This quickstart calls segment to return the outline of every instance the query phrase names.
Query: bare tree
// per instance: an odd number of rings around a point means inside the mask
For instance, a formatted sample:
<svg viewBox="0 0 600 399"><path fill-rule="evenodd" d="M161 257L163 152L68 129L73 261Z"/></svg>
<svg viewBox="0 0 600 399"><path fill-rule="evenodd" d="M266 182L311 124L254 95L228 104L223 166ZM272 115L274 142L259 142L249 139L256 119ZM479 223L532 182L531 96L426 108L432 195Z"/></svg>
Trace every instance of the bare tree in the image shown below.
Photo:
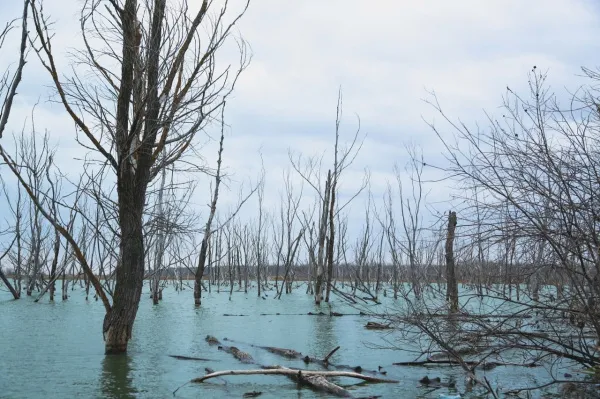
<svg viewBox="0 0 600 399"><path fill-rule="evenodd" d="M458 303L459 298L458 295L458 285L455 273L454 245L455 233L457 222L456 212L449 211L448 218L447 235L446 239L445 252L446 268L447 290L446 298L450 305L450 312L457 312L459 304Z"/></svg>
<svg viewBox="0 0 600 399"><path fill-rule="evenodd" d="M410 160L406 168L410 182L410 188L407 194L405 185L402 179L402 174L398 166L395 167L395 172L398 189L398 193L400 200L400 208L403 236L401 240L396 241L407 259L412 287L415 297L420 297L422 291L420 274L423 266L419 254L419 246L423 244L423 235L425 228L423 220L424 202L424 190L423 171L424 165L422 153L417 153L417 149L413 146L406 147Z"/></svg>
<svg viewBox="0 0 600 399"><path fill-rule="evenodd" d="M201 306L201 295L202 279L206 263L207 253L213 227L212 225L215 215L217 207L217 203L219 196L219 189L221 182L221 170L224 135L224 121L221 117L221 135L220 137L216 171L215 176L215 185L212 194L210 206L210 212L207 219L198 260L195 276L194 293L194 302L196 306ZM224 113L224 107L223 105L222 116Z"/></svg>
<svg viewBox="0 0 600 399"><path fill-rule="evenodd" d="M231 92L238 77L247 64L246 47L243 41L238 41L241 56L239 69L218 71L215 62L216 55L247 8L248 4L228 22L227 2L212 20L209 13L217 6L204 0L197 12L190 17L187 4L167 6L166 0L156 0L139 4L136 0L112 1L104 7L99 0L89 0L84 3L81 15L81 31L85 46L76 55L72 76L64 78L55 61L48 18L37 0L31 6L36 36L31 39L38 57L52 79L60 101L87 143L82 145L98 154L112 169L116 179L120 254L112 305L107 298L101 284L71 236L38 202L36 206L73 246L86 274L103 300L107 312L104 320L103 329L107 354L126 352L138 307L143 284L145 255L143 228L143 216L148 185L165 168L178 162L194 144L194 139L209 122ZM80 71L92 71L95 79L82 78ZM14 173L19 174L10 159L4 157ZM121 71L114 69L115 61ZM27 183L18 176L22 185Z"/></svg>
<svg viewBox="0 0 600 399"><path fill-rule="evenodd" d="M0 278L2 281L7 287L11 293L14 299L19 299L20 297L20 293L15 290L15 289L6 276L2 269L1 264L2 261L9 252L11 249L13 245L16 240L16 236L15 239L13 239L11 243L5 251L0 256ZM0 232L0 236L2 235Z"/></svg>
<svg viewBox="0 0 600 399"><path fill-rule="evenodd" d="M279 278L279 268L282 264L284 268L284 275L278 292L275 296L280 299L284 289L286 293L291 293L291 281L293 278L293 270L298 254L298 249L305 231L305 227L295 228L296 222L300 219L298 214L304 186L300 184L299 193L295 194L294 189L289 170L285 170L283 174L285 189L285 194L281 196L281 207L279 211L279 225L273 223L273 239L276 250L276 291Z"/></svg>
<svg viewBox="0 0 600 399"><path fill-rule="evenodd" d="M27 25L29 5L30 0L24 0L23 5L23 12L20 20L21 24L21 34L18 64L13 72L8 67L0 77L0 139L7 125L12 108L14 99L17 94L17 89L21 81L24 67L26 62L27 33ZM16 275L18 279L16 289L10 283L2 271L0 269L0 277L7 286L16 300L20 297L21 287L20 281L21 275L21 233L20 224L21 220L20 209L20 191L16 208L16 217L15 238L7 250L2 256L4 258L8 253L13 244L16 242L18 255L17 264ZM11 31L15 28L15 24L19 19L15 19L8 22L0 31L0 50L2 50L7 39ZM0 156L3 150L0 146ZM3 189L5 188L3 180L2 182Z"/></svg>
<svg viewBox="0 0 600 399"><path fill-rule="evenodd" d="M338 198L339 182L343 172L352 165L362 146L363 141L359 141L360 127L360 121L357 129L349 144L340 149L340 126L342 118L342 93L340 88L336 109L335 138L333 153L333 170L328 170L323 188L321 184L321 160L311 158L302 166L300 157L294 161L290 153L290 160L293 167L299 174L315 191L319 200L319 221L317 233L318 251L314 260L315 282L315 303L320 304L324 299L328 302L333 270L333 264L335 244L335 217L340 212L367 187L368 176L366 176L361 187L357 191L349 200L339 207L336 202Z"/></svg>
<svg viewBox="0 0 600 399"><path fill-rule="evenodd" d="M459 312L449 317L442 312L447 305L443 296L434 292L423 303L410 303L393 318L407 341L420 342L425 353L441 351L444 358L462 367L472 381L477 381L495 397L496 390L476 371L507 362L505 358L529 360L510 364L514 366L544 366L549 380L543 387L581 378L564 376L561 367L578 365L596 371L600 364L600 249L597 184L600 147L597 135L600 113L597 103L599 72L583 69L591 81L572 95L570 106L566 109L548 89L546 74L534 67L529 74L530 88L526 97L507 89L501 118L487 114L488 129L471 128L465 123L455 122L446 115L434 95L430 101L453 134L452 141L439 125L430 124L444 145L447 162L448 181L455 187L457 200L462 203L461 220L471 229L456 236L458 250L452 252L455 258L477 259L484 262L476 270L484 276L476 276L470 270L462 276L474 284L486 278L485 290L472 285L463 286L459 294ZM514 394L543 386L513 387L505 390ZM514 286L527 281L529 289L513 294ZM447 234L449 245L452 237L453 216L451 212ZM468 356L464 350L467 341L471 350Z"/></svg>
<svg viewBox="0 0 600 399"><path fill-rule="evenodd" d="M30 0L23 0L23 12L20 19L21 23L21 32L19 54L19 59L16 67L14 71L7 69L0 77L0 97L2 102L0 106L0 137L1 139L6 128L12 108L14 99L17 93L17 89L21 81L23 72L26 62L26 52L28 37L28 30L27 25ZM10 33L15 27L15 23L17 19L5 23L7 24L0 31L0 50L3 48L4 44Z"/></svg>

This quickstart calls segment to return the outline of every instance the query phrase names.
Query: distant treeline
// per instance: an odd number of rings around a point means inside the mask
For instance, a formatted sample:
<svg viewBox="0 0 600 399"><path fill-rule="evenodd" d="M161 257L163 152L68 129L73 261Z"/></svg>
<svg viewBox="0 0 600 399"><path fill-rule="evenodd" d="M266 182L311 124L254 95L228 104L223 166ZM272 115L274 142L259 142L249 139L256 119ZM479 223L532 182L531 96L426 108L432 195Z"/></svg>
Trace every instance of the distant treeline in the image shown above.
<svg viewBox="0 0 600 399"><path fill-rule="evenodd" d="M457 265L457 277L459 282L470 284L509 284L526 283L531 275L535 273L541 284L556 284L560 279L552 264L543 267L523 264L513 265L513 270L506 270L506 265L495 262L486 262L482 267L478 265L465 263ZM392 282L395 268L401 281L408 282L410 270L408 265L394 266L390 264L379 265L375 264L360 267L353 264L343 264L334 266L334 280L341 281L347 281L359 279L366 282L373 282L379 280L383 282ZM256 265L247 265L237 266L222 265L206 267L203 280L215 280L228 279L230 272L234 274L236 280L240 270L243 274L248 268L249 276L256 276ZM438 283L445 282L445 265L430 265L418 267L419 281L426 283ZM194 271L184 267L172 267L161 270L161 279L168 280L194 280ZM271 280L283 280L285 271L283 267L279 266L279 274L277 265L262 265L261 269L264 276ZM310 279L310 265L304 264L291 267L291 272L295 281L306 281ZM65 273L65 279L85 279L82 272L74 274ZM7 276L15 279L14 270L6 269ZM144 278L148 279L152 277L152 271L148 271ZM44 280L49 278L46 273L41 273L40 278ZM475 270L483 270L483 273L476 273Z"/></svg>

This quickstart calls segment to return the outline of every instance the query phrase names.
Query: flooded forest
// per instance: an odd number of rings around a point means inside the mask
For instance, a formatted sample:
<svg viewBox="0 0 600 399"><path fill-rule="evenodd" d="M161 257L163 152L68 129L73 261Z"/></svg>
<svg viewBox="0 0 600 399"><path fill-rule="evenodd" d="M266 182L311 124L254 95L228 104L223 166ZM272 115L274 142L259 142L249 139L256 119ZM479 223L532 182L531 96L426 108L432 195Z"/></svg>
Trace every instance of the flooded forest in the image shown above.
<svg viewBox="0 0 600 399"><path fill-rule="evenodd" d="M308 135L302 148L286 141L284 133L266 139L285 143L286 153L230 151L232 139L244 129L244 121L233 123L238 85L253 69L254 51L240 26L256 2L246 1L85 0L70 5L77 16L76 39L67 37L41 0L20 0L13 16L0 11L0 16L0 142L0 397L164 398L168 397L353 398L600 398L600 71L592 64L569 72L582 78L580 87L552 87L552 72L542 65L527 65L519 81L508 82L504 93L486 93L500 103L469 121L432 91L420 91L429 113L421 122L432 140L393 147L394 160L383 176L369 168L379 155L370 151L369 113L347 108L352 82L332 93L324 149L312 144ZM50 128L39 114L47 102L61 123ZM248 177L234 167L242 157L253 165ZM23 96L36 97L24 113Z"/></svg>

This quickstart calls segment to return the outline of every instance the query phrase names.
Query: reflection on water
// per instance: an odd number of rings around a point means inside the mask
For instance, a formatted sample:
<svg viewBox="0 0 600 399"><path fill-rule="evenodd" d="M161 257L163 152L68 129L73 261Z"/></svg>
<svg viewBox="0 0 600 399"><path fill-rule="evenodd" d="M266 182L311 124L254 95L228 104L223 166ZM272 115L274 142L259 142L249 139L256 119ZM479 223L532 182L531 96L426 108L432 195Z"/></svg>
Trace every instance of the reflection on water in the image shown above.
<svg viewBox="0 0 600 399"><path fill-rule="evenodd" d="M102 362L102 370L100 379L100 383L103 397L108 398L135 398L137 391L132 384L133 379L131 374L132 368L131 366L132 360L130 356L123 356L114 355L110 356L105 356Z"/></svg>
<svg viewBox="0 0 600 399"><path fill-rule="evenodd" d="M334 317L326 316L314 316L318 318L318 322L312 324L313 333L312 336L314 338L309 344L311 354L316 357L322 359L333 349L338 345L338 341L336 337L336 333L341 333L335 327L335 322Z"/></svg>

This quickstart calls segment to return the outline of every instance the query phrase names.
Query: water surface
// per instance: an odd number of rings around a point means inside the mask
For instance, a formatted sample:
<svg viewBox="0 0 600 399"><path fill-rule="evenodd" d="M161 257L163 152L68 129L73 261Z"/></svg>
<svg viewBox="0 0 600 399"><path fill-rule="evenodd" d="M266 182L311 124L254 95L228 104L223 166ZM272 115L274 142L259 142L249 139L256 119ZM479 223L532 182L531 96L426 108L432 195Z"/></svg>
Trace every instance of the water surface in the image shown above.
<svg viewBox="0 0 600 399"><path fill-rule="evenodd" d="M358 380L336 379L358 397L380 395L384 398L438 398L444 394L457 394L456 390L445 388L434 390L419 386L418 380L426 374L443 380L456 379L458 392L465 396L464 376L459 369L435 367L429 369L392 366L393 362L413 360L414 356L391 348L374 350L374 346L389 346L394 343L394 335L385 331L366 330L364 326L369 319L361 316L307 316L307 312L330 311L327 305L317 308L301 288L279 300L272 299L274 292L268 292L265 300L252 293L234 292L231 302L226 292L208 294L203 299L202 308L194 308L191 289L180 292L168 287L160 304L154 307L145 289L127 356L105 356L101 331L104 309L100 302L86 301L82 290L71 291L70 300L51 303L45 298L38 303L27 297L17 301L11 300L8 292L0 291L0 398L173 398L173 391L191 379L203 375L207 366L215 370L257 368L241 364L230 355L208 345L204 338L208 335L235 340L234 345L251 354L259 364L279 364L291 367L306 367L302 361L288 361L248 344L289 348L320 359L338 345L342 348L330 358L333 364L359 365L368 370L377 370L380 365L388 372L387 377L399 380L399 384L358 384ZM260 398L324 398L329 396L306 389L298 389L295 383L282 376L231 376L200 384L188 384L177 390L176 398L241 398L246 391L262 391ZM500 367L486 373L492 385L499 384L504 388L535 382L538 371ZM333 299L332 308L335 312L358 313L338 299ZM208 358L206 362L177 360L167 355L181 355ZM225 314L242 314L247 316L225 316Z"/></svg>

